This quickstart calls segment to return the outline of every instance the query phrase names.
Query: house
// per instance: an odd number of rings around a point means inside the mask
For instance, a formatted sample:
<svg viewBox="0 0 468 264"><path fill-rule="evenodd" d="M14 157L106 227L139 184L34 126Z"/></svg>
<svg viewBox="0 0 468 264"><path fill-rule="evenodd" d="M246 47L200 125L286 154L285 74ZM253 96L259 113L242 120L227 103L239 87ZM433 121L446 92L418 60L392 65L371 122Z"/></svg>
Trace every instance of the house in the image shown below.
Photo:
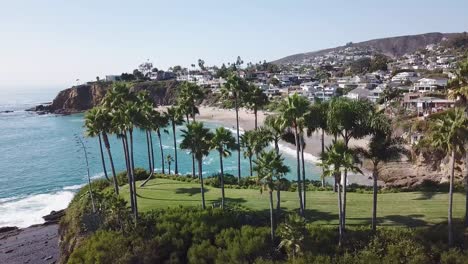
<svg viewBox="0 0 468 264"><path fill-rule="evenodd" d="M346 97L353 100L366 100L371 93L370 94L370 90L361 88L356 88L351 91L347 93L344 97Z"/></svg>
<svg viewBox="0 0 468 264"><path fill-rule="evenodd" d="M152 80L165 80L174 79L177 77L175 73L168 71L159 71L155 72L150 72L148 73L148 77Z"/></svg>
<svg viewBox="0 0 468 264"><path fill-rule="evenodd" d="M396 82L401 82L412 81L412 82L416 80L417 78L417 74L414 72L401 72L392 77L391 81Z"/></svg>
<svg viewBox="0 0 468 264"><path fill-rule="evenodd" d="M301 89L305 91L306 92L307 92L311 91L314 87L318 85L320 83L317 81L313 81L309 82L305 82L300 84Z"/></svg>
<svg viewBox="0 0 468 264"><path fill-rule="evenodd" d="M412 89L412 91L421 92L419 93L433 92L438 90L443 89L447 86L448 79L444 78L422 78L417 81L414 85Z"/></svg>
<svg viewBox="0 0 468 264"><path fill-rule="evenodd" d="M107 82L112 82L119 81L120 79L120 75L106 75L105 79L106 79Z"/></svg>
<svg viewBox="0 0 468 264"><path fill-rule="evenodd" d="M404 96L403 105L407 110L411 110L415 111L420 115L427 115L441 111L442 111L448 108L454 107L455 101L453 100L446 99L434 97L428 97L422 96L422 94L409 93Z"/></svg>

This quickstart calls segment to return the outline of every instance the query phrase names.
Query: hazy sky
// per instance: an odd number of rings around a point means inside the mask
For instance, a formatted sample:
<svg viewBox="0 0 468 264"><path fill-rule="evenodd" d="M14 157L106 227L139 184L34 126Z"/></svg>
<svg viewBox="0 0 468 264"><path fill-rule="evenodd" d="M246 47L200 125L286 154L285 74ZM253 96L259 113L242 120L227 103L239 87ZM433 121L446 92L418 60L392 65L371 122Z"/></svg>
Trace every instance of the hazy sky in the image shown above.
<svg viewBox="0 0 468 264"><path fill-rule="evenodd" d="M170 66L179 64L187 66L201 58L209 65L235 60L238 54L246 61L272 60L296 53L305 52L342 45L350 41L357 42L375 38L432 32L459 32L468 30L468 0L395 0L389 1L339 0L315 1L283 0L189 1L168 0L164 1L70 0L51 1L47 0L0 0L0 89L9 86L70 86L77 79L84 81L108 74L119 74L133 69L148 58L159 68L166 69Z"/></svg>

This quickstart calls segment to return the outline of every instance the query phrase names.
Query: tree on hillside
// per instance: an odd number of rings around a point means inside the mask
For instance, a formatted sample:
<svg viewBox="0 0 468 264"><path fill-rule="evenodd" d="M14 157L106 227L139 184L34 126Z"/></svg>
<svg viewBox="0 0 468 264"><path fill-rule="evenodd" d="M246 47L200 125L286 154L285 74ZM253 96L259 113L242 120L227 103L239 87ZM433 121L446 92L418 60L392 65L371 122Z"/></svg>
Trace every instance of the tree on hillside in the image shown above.
<svg viewBox="0 0 468 264"><path fill-rule="evenodd" d="M274 212L273 201L274 179L289 172L289 168L284 164L284 160L281 155L272 150L273 151L264 152L260 153L259 157L255 161L255 165L254 169L258 176L258 181L263 185L263 189L267 191L269 195L270 215L271 238L274 242L275 234Z"/></svg>
<svg viewBox="0 0 468 264"><path fill-rule="evenodd" d="M211 148L216 150L219 154L220 160L220 183L222 196L221 203L221 208L225 209L224 208L225 204L224 178L224 173L223 158L231 156L231 150L236 150L237 146L235 139L232 134L229 130L223 127L220 127L215 130L215 132L211 142Z"/></svg>
<svg viewBox="0 0 468 264"><path fill-rule="evenodd" d="M299 134L300 127L300 123L303 123L304 116L309 106L309 102L306 98L295 93L287 98L280 106L280 111L282 118L288 126L292 128L294 136L296 149L297 169L298 197L299 195L300 214L303 215L304 207L302 198L301 185L301 170L300 141L300 132Z"/></svg>
<svg viewBox="0 0 468 264"><path fill-rule="evenodd" d="M171 164L174 160L174 159L169 153L166 157L166 161L168 165L168 174L171 175Z"/></svg>
<svg viewBox="0 0 468 264"><path fill-rule="evenodd" d="M345 218L343 204L344 206L343 199L341 189L346 185L346 181L341 187L341 176L342 172L346 171L350 171L362 173L362 171L356 166L357 160L355 153L348 148L343 141L339 140L337 141L333 141L332 145L327 147L325 152L321 154L321 162L319 165L323 167L325 172L325 176L335 177L335 181L339 183L338 186L338 198L339 220L339 240L340 246L342 241L344 232L344 223L343 218Z"/></svg>
<svg viewBox="0 0 468 264"><path fill-rule="evenodd" d="M180 144L180 148L188 150L195 158L198 162L198 175L201 186L202 206L203 210L206 208L205 201L205 197L203 179L203 170L202 166L203 162L203 157L207 156L211 147L211 143L213 135L208 128L205 128L202 122L194 121L186 125L186 129L181 129L183 141Z"/></svg>
<svg viewBox="0 0 468 264"><path fill-rule="evenodd" d="M244 96L243 101L248 109L253 110L255 119L254 118L254 123L255 131L258 127L258 110L262 110L264 106L268 104L268 99L267 95L263 93L262 89L252 84L249 85L248 85L246 93L244 93L243 98Z"/></svg>
<svg viewBox="0 0 468 264"><path fill-rule="evenodd" d="M236 115L236 125L238 152L238 182L240 182L241 173L240 156L240 142L239 119L239 113L238 115L239 108L242 104L242 94L246 91L247 83L241 78L234 74L233 74L228 77L226 84L222 88L222 93L225 100L234 100L234 104Z"/></svg>
<svg viewBox="0 0 468 264"><path fill-rule="evenodd" d="M448 242L449 246L453 246L453 228L452 224L453 196L454 173L455 167L455 159L460 156L464 155L466 151L465 146L468 142L468 121L462 108L456 108L448 111L443 115L442 115L432 123L429 137L429 141L431 142L432 146L443 151L446 155L450 155L451 166L451 170L449 178L449 196L448 219Z"/></svg>
<svg viewBox="0 0 468 264"><path fill-rule="evenodd" d="M167 110L166 115L171 124L172 130L173 139L174 151L175 167L175 171L174 171L176 175L179 174L178 165L177 145L176 140L176 126L181 125L182 125L184 121L183 118L183 114L179 107L175 106L171 107L170 106Z"/></svg>
<svg viewBox="0 0 468 264"><path fill-rule="evenodd" d="M389 120L382 115L374 117L377 118L381 118L388 126L374 134L368 144L367 148L355 148L355 152L360 156L371 161L373 167L372 171L373 187L373 198L372 221L372 229L375 233L377 222L377 200L378 186L377 184L381 167L379 166L383 163L400 160L402 154L409 155L409 152L405 148L403 142L400 138L393 138Z"/></svg>

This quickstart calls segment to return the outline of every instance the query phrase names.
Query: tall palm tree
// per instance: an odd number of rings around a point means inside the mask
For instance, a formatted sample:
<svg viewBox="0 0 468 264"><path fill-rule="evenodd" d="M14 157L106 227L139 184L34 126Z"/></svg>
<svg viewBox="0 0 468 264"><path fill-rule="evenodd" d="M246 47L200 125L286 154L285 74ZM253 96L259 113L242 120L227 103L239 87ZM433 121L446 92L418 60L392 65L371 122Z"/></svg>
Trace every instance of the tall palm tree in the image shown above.
<svg viewBox="0 0 468 264"><path fill-rule="evenodd" d="M341 182L341 176L342 172L346 171L350 171L362 173L362 171L356 166L357 160L354 152L348 148L343 141L339 140L337 141L333 141L332 145L327 147L325 152L321 156L321 161L320 166L324 167L326 176L330 176L335 177L335 180L339 183ZM339 219L339 241L340 245L343 238L344 228L342 218L344 217L343 208L343 200L340 183L338 189L338 197Z"/></svg>
<svg viewBox="0 0 468 264"><path fill-rule="evenodd" d="M311 106L305 117L305 125L307 129L307 136L310 136L319 129L321 133L321 153L325 152L325 146L324 137L327 130L327 120L328 102L323 102L319 101ZM322 187L326 186L325 185L325 177L322 176ZM322 174L324 173L322 170Z"/></svg>
<svg viewBox="0 0 468 264"><path fill-rule="evenodd" d="M178 165L177 147L176 138L176 126L183 124L184 120L183 119L183 114L179 107L169 107L167 110L166 116L167 116L171 124L172 128L173 139L174 149L175 169L175 175L179 174Z"/></svg>
<svg viewBox="0 0 468 264"><path fill-rule="evenodd" d="M238 156L237 162L238 168L238 182L240 183L241 176L240 153L240 142L239 119L239 113L238 115L239 108L242 103L241 99L243 94L246 90L247 84L243 79L232 73L228 78L226 83L222 89L222 93L225 99L230 100L234 99L234 106L236 114L236 130L237 134Z"/></svg>
<svg viewBox="0 0 468 264"><path fill-rule="evenodd" d="M433 122L431 126L431 133L429 136L429 141L431 142L432 146L443 151L451 157L451 171L449 179L449 196L448 219L448 240L449 246L453 246L453 231L452 222L453 200L453 190L454 178L455 160L458 155L464 155L466 151L465 146L468 142L468 121L462 108L457 108L448 111Z"/></svg>
<svg viewBox="0 0 468 264"><path fill-rule="evenodd" d="M250 174L250 176L253 176L253 163L252 163L255 152L254 147L255 135L253 130L249 131L246 131L240 138L240 147L242 148L243 152L244 158L248 158L249 162Z"/></svg>
<svg viewBox="0 0 468 264"><path fill-rule="evenodd" d="M262 109L264 106L268 104L268 97L258 86L251 84L249 84L246 91L243 96L243 100L245 103L245 105L248 109L253 110L255 119L254 125L256 131L258 127L258 110Z"/></svg>
<svg viewBox="0 0 468 264"><path fill-rule="evenodd" d="M181 130L183 139L180 144L180 148L188 150L196 159L198 162L198 174L201 186L202 204L202 208L205 209L206 208L205 201L202 167L202 163L203 157L208 156L209 152L213 135L208 128L205 128L202 122L198 122L194 121L193 123L187 124L186 129Z"/></svg>
<svg viewBox="0 0 468 264"><path fill-rule="evenodd" d="M221 201L221 208L225 209L224 208L225 204L224 178L223 157L225 158L231 156L231 150L234 150L238 147L232 134L229 130L223 127L220 127L215 130L215 132L211 142L211 148L216 150L219 152L220 162L220 181L222 198Z"/></svg>
<svg viewBox="0 0 468 264"><path fill-rule="evenodd" d="M161 161L161 166L162 166L161 170L162 174L165 174L164 157L164 152L162 140L161 131L162 130L168 125L168 117L165 115L157 111L153 111L152 115L152 119L153 128L156 132L158 137L160 147Z"/></svg>
<svg viewBox="0 0 468 264"><path fill-rule="evenodd" d="M309 106L309 102L306 98L295 93L287 98L282 104L280 108L281 115L286 124L293 129L295 144L296 148L297 164L297 174L298 192L300 208L300 214L303 215L304 211L304 206L301 188L301 169L300 142L299 143L300 136L299 131L300 127L299 126L303 119L304 119L304 115L308 109Z"/></svg>
<svg viewBox="0 0 468 264"><path fill-rule="evenodd" d="M285 133L286 131L287 126L285 121L278 115L270 115L272 116L267 116L265 120L265 127L269 132L271 136L274 143L274 146L275 150L279 155L279 142Z"/></svg>
<svg viewBox="0 0 468 264"><path fill-rule="evenodd" d="M372 219L372 229L375 233L377 222L377 201L378 187L377 183L379 178L379 173L381 168L380 165L387 162L399 160L403 154L408 154L408 152L405 148L401 139L399 138L393 138L390 130L386 130L381 133L378 133L373 136L368 145L367 149L361 148L355 148L356 153L362 157L366 159L370 160L373 166L372 174L373 182L373 196Z"/></svg>
<svg viewBox="0 0 468 264"><path fill-rule="evenodd" d="M327 128L334 136L340 136L343 140L346 147L348 149L349 142L352 138L357 139L361 138L372 133L372 129L369 121L371 116L375 111L375 109L371 102L360 100L352 100L340 97L331 100L328 107L327 120ZM343 201L343 216L341 220L343 221L343 229L345 229L346 217L347 193L346 187L347 177L347 171L345 168L344 172Z"/></svg>
<svg viewBox="0 0 468 264"><path fill-rule="evenodd" d="M197 102L202 100L205 96L204 92L203 92L202 88L194 83L188 82L183 82L179 88L179 95L177 105L182 112L186 117L187 125L189 122L189 116L191 116L194 122L196 118L195 116L200 112L197 106ZM195 177L195 158L196 157L192 156L192 177Z"/></svg>
<svg viewBox="0 0 468 264"><path fill-rule="evenodd" d="M105 162L102 144L101 135L102 128L100 126L100 119L99 121L100 109L96 107L95 107L86 112L85 116L85 120L86 136L91 137L98 137L98 141L99 143L101 160L104 173L106 180L110 180L108 176Z"/></svg>
<svg viewBox="0 0 468 264"><path fill-rule="evenodd" d="M289 172L289 168L284 163L284 158L281 157L281 154L277 154L274 150L266 152L261 152L259 156L255 161L255 165L254 169L257 173L258 177L258 181L262 184L264 190L268 191L269 196L270 214L271 234L271 238L273 242L275 235L275 229L273 199L274 179L282 176L279 175L284 175Z"/></svg>

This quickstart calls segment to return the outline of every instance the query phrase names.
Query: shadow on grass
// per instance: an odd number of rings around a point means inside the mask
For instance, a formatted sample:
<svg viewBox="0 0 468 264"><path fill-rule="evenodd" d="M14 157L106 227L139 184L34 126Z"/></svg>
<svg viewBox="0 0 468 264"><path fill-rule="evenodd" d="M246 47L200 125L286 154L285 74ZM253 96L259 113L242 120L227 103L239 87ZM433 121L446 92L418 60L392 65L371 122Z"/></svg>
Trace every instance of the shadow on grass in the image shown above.
<svg viewBox="0 0 468 264"><path fill-rule="evenodd" d="M177 185L190 184L186 182L179 182L175 181L173 182L151 182L151 185L150 183L146 184L143 188L150 187L154 186L167 185ZM147 188L149 189L151 188Z"/></svg>
<svg viewBox="0 0 468 264"><path fill-rule="evenodd" d="M412 200L429 200L433 198L437 193L435 192L421 192L420 195L421 196Z"/></svg>
<svg viewBox="0 0 468 264"><path fill-rule="evenodd" d="M177 188L175 192L177 194L187 194L191 196L199 194L201 194L201 188L199 187L192 187L188 188ZM210 190L205 188L204 190L206 194L209 191Z"/></svg>
<svg viewBox="0 0 468 264"><path fill-rule="evenodd" d="M425 226L429 223L421 219L418 219L424 217L424 215L387 215L389 216L379 217L379 222L386 221L391 221L397 224L404 225L408 227L412 227Z"/></svg>
<svg viewBox="0 0 468 264"><path fill-rule="evenodd" d="M236 205L240 205L247 202L247 200L243 198L233 198L225 197L225 205L229 207L232 207ZM209 201L213 207L220 207L221 205L221 198L217 198L219 199L210 199Z"/></svg>
<svg viewBox="0 0 468 264"><path fill-rule="evenodd" d="M305 218L311 222L318 221L328 221L328 222L332 221L336 221L338 218L338 214L331 213L325 212L320 211L312 209L306 209L305 212Z"/></svg>

